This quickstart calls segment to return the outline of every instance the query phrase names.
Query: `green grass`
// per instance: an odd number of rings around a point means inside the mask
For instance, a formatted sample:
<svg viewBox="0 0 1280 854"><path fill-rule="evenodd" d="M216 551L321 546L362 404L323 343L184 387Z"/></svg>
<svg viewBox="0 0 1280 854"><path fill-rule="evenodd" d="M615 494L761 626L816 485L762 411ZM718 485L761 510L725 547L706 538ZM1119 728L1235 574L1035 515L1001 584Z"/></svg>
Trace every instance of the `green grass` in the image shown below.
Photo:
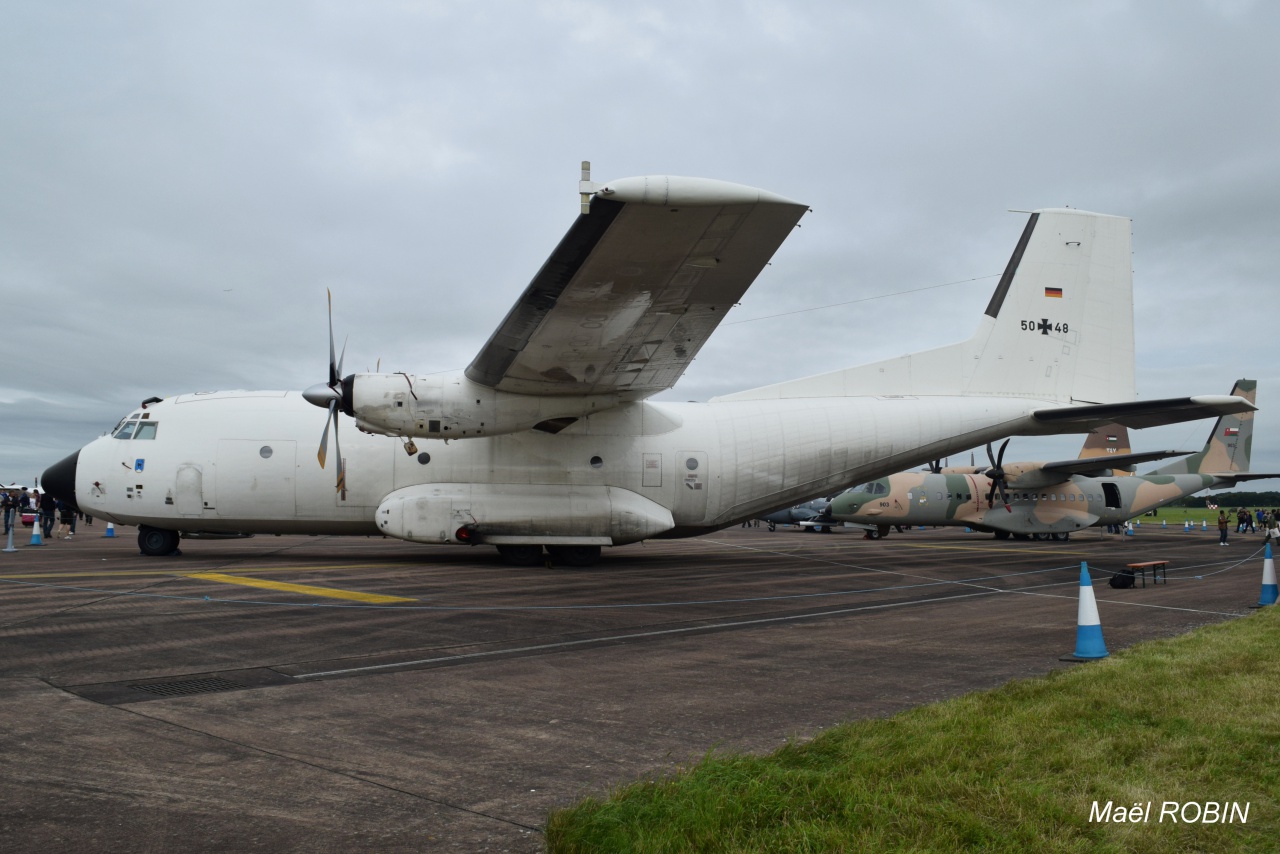
<svg viewBox="0 0 1280 854"><path fill-rule="evenodd" d="M880 719L845 723L804 744L791 744L768 756L711 754L669 778L625 786L603 801L590 799L550 815L545 834L550 852L838 852L852 851L1247 852L1280 850L1280 608L1269 609L1172 639L1141 644L1103 660ZM1162 801L1249 802L1248 824L1157 824ZM1090 823L1093 801L1125 804L1154 802L1149 824Z"/></svg>

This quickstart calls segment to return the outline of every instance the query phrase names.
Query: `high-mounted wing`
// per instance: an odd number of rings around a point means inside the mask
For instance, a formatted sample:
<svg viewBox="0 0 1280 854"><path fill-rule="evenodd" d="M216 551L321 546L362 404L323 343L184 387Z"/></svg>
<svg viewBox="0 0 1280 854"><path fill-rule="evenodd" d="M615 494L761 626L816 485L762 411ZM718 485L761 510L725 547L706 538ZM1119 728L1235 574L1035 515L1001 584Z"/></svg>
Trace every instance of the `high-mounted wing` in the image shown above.
<svg viewBox="0 0 1280 854"><path fill-rule="evenodd" d="M725 182L669 175L625 179L596 187L588 213L581 214L465 373L470 380L503 391L535 395L572 395L625 393L637 400L673 386L731 307L737 302L808 208L804 205L761 190Z"/></svg>

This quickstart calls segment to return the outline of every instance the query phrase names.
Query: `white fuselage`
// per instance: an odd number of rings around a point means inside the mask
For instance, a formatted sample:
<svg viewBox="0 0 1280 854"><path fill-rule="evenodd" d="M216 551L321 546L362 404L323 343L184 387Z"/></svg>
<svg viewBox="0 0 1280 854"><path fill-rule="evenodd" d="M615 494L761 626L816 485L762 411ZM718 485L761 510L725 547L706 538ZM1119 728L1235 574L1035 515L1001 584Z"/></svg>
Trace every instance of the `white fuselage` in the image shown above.
<svg viewBox="0 0 1280 854"><path fill-rule="evenodd" d="M491 493L580 496L631 493L671 513L663 529L637 527L634 534L605 536L613 546L652 536L688 536L715 529L1010 434L1038 432L1029 415L1046 401L995 397L865 397L730 401L695 404L635 402L585 417L555 435L533 430L506 435L445 441L418 439L416 453L407 455L400 440L361 433L345 415L340 423L346 490L335 491L333 461L322 470L314 453L326 417L294 391L196 393L167 399L129 416L155 424L145 438L102 437L80 450L75 493L83 511L110 521L190 532L379 534L375 514L394 492L421 493L425 485L482 485ZM520 540L521 528L508 526L506 542Z"/></svg>

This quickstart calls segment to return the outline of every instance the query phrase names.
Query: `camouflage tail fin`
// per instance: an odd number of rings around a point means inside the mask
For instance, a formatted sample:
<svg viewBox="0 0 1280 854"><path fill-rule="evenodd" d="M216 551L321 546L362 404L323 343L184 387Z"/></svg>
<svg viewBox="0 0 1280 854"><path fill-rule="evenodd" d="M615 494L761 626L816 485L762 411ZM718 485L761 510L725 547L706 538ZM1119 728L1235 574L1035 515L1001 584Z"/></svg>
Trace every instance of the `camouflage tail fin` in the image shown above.
<svg viewBox="0 0 1280 854"><path fill-rule="evenodd" d="M1194 473L1207 474L1249 471L1253 426L1253 410L1243 413L1219 417L1202 451L1180 460L1172 462L1150 473L1157 475L1168 475ZM1239 379L1230 394L1243 397L1252 403L1256 402L1256 380Z"/></svg>
<svg viewBox="0 0 1280 854"><path fill-rule="evenodd" d="M1132 453L1128 428L1120 424L1112 423L1094 428L1086 437L1078 459L1104 458L1114 455L1124 455ZM1130 465L1129 469L1113 470L1113 476L1126 476L1134 474Z"/></svg>

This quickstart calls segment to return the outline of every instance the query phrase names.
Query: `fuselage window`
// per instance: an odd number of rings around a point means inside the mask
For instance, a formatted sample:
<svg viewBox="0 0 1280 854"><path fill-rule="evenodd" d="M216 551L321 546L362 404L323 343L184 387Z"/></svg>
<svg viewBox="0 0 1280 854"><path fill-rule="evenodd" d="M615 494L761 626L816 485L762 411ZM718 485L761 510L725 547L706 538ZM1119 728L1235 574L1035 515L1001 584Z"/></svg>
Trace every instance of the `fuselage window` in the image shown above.
<svg viewBox="0 0 1280 854"><path fill-rule="evenodd" d="M114 435L114 438L125 440L131 439L138 422L133 420L129 420L119 427Z"/></svg>
<svg viewBox="0 0 1280 854"><path fill-rule="evenodd" d="M134 440L155 439L159 422L152 422L148 421L139 424L134 436Z"/></svg>

